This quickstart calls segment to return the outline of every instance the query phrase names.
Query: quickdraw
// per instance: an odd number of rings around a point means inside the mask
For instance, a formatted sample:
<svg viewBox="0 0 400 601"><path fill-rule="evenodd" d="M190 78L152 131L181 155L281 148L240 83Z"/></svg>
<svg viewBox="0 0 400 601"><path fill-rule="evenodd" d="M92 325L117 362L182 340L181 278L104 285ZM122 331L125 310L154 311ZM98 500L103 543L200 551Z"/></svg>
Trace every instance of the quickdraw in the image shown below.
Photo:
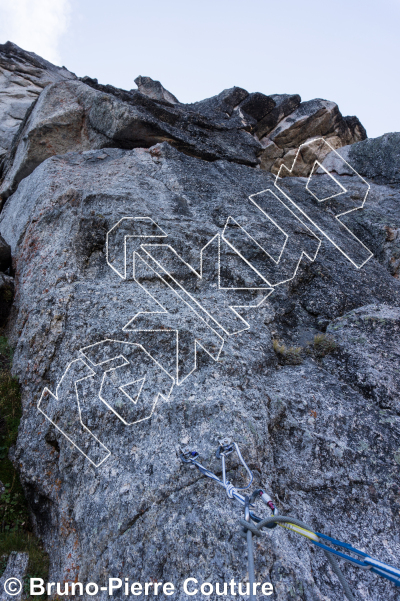
<svg viewBox="0 0 400 601"><path fill-rule="evenodd" d="M236 442L232 442L228 437L219 441L219 446L216 452L216 458L221 459L222 467L222 480L212 472L198 462L199 453L196 451L187 447L182 450L181 459L184 463L188 463L198 468L201 473L212 479L225 488L228 498L234 498L244 506L246 502L246 498L237 491L248 490L253 482L253 475L243 458L239 448ZM226 457L231 454L235 449L241 463L249 476L250 480L247 486L241 488L233 486L231 482L226 479ZM257 495L258 495L265 504L270 508L274 515L277 515L277 510L272 502L272 500L263 490L257 490L252 494L251 507ZM257 523L262 519L249 511L251 520ZM275 527L275 524L269 528Z"/></svg>
<svg viewBox="0 0 400 601"><path fill-rule="evenodd" d="M336 560L338 557L362 569L366 569L389 580L400 587L400 570L373 558L364 552L358 550L350 545L318 532L314 532L311 528L302 522L289 516L280 516L270 496L261 489L257 489L250 495L243 496L239 491L248 490L253 482L253 475L243 458L237 443L226 437L219 441L216 457L222 461L222 480L215 474L203 466L198 460L200 454L195 450L188 447L182 449L181 456L182 461L195 467L204 475L212 479L225 488L227 495L230 499L235 499L244 506L244 518L240 522L243 528L243 533L247 540L250 589L250 600L255 601L256 597L253 593L253 585L255 581L252 536L261 536L262 528L272 529L278 525L303 536L324 551L345 592L348 599L354 601L354 598ZM236 487L227 479L226 466L226 457L231 454L235 450L242 465L249 476L250 480L246 487ZM254 514L250 509L254 507L254 502L257 498L261 499L268 507L273 514L265 519ZM347 551L347 553L337 550L323 543L320 539ZM348 554L352 553L356 558Z"/></svg>

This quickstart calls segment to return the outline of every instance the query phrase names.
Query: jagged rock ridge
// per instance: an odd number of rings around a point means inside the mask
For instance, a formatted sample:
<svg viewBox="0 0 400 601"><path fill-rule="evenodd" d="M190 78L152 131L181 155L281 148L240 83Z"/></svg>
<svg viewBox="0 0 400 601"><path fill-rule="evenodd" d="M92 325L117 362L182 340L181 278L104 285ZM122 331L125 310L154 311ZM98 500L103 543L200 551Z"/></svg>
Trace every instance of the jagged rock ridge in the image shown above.
<svg viewBox="0 0 400 601"><path fill-rule="evenodd" d="M0 188L0 197L4 200L15 190L18 183L46 158L69 151L117 147L122 148L149 147L160 142L167 141L181 151L206 160L224 159L277 172L282 163L289 165L298 146L314 137L326 136L334 149L366 138L366 131L356 117L343 118L336 104L323 100L315 100L301 103L300 96L287 94L267 96L260 93L249 93L242 88L234 87L214 97L189 105L182 104L158 82L140 75L136 80L138 90L126 91L98 84L97 80L85 77L80 80L64 69L59 69L11 44L0 46L1 65L6 67L3 72L5 96L9 99L12 78L6 68L25 73L30 72L25 63L29 60L36 66L34 85L53 83L33 106L32 98L37 98L37 89L27 88L23 103L17 106L21 125L17 131L15 120L11 122L9 100L0 107L0 118L10 129L3 128L3 164L0 169L3 182ZM9 140L15 135L12 145Z"/></svg>

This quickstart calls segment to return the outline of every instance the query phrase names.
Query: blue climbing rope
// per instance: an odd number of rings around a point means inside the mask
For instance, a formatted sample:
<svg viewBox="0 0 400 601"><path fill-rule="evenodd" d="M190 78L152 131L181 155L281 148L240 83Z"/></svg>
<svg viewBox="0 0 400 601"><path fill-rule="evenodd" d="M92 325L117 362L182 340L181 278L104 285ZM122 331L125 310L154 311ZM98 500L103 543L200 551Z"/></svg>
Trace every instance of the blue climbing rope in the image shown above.
<svg viewBox="0 0 400 601"><path fill-rule="evenodd" d="M278 512L270 497L262 490L255 490L250 497L241 495L238 491L249 489L253 480L253 476L242 456L237 443L226 438L220 441L216 455L222 462L222 480L212 472L198 462L199 453L188 447L182 450L181 460L194 466L204 475L212 479L225 488L228 497L235 499L243 505L245 510L245 519L240 521L243 528L243 533L247 540L249 569L250 591L250 600L256 599L253 594L254 570L252 535L261 536L262 528L274 528L278 525L307 538L310 542L324 551L349 600L353 601L354 598L336 560L336 556L360 569L368 570L392 582L400 588L400 570L394 567L373 558L365 552L356 549L350 545L321 533L315 532L308 526L302 522L289 516L278 516ZM231 454L235 449L241 463L248 473L250 480L249 484L243 488L236 487L226 478L226 456ZM258 496L270 509L272 513L270 517L262 519L249 510ZM325 544L319 540L324 540L359 557L357 558Z"/></svg>

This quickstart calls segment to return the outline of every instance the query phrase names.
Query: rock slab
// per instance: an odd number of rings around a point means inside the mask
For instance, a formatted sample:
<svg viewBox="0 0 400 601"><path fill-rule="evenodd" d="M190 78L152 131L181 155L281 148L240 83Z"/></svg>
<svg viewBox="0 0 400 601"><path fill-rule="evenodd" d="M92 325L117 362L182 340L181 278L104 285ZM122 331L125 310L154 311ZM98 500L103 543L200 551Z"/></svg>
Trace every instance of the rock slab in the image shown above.
<svg viewBox="0 0 400 601"><path fill-rule="evenodd" d="M0 580L0 601L9 601L10 597L18 601L25 597L24 588L24 578L27 572L29 559L28 553L21 553L11 552L9 556L6 568ZM7 595L6 589L9 591Z"/></svg>
<svg viewBox="0 0 400 601"><path fill-rule="evenodd" d="M362 363L362 348L356 347L352 364L341 358L350 353L353 323L372 312L398 315L400 285L388 271L381 229L387 222L387 187L373 185L371 208L349 214L348 227L355 229L364 244L374 241L376 254L359 270L311 222L290 213L270 173L224 160L209 162L188 156L165 142L148 149L101 149L54 156L37 166L8 199L0 217L0 230L13 252L17 285L10 334L15 347L13 368L21 383L23 412L14 459L32 509L35 526L50 555L50 581L94 581L103 586L108 578L135 574L135 581L175 581L178 601L187 598L180 585L188 575L202 581L246 580L245 545L238 529L241 507L226 499L220 488L180 462L180 446L196 446L209 469L221 470L214 456L218 438L231 435L237 441L255 477L255 485L269 491L281 513L294 515L323 532L367 550L372 555L397 566L400 549L397 535L400 505L398 478L400 418L396 402L384 398L385 378L372 380L370 365L381 360L381 348L389 333L378 321L367 344L372 363ZM306 601L344 598L324 558L280 528L262 538L256 550L256 579L273 583L276 599L286 601L294 590ZM360 600L397 599L392 584L345 565L345 574ZM337 342L331 363L313 354L313 339L328 330ZM121 355L128 357L129 368L120 365L122 381L103 380L102 361L117 361ZM302 360L296 365L280 361L273 347L276 339L288 348L299 347ZM340 199L330 201L323 212L325 227L335 227ZM359 200L364 192L363 184L344 174L339 182ZM139 383L145 376L153 388L143 387L138 404L125 405L119 384L136 400ZM305 202L304 178L292 177L287 191ZM244 482L236 459L230 456L229 479ZM313 192L321 198L327 182L316 174ZM398 191L394 191L392 219L399 222ZM159 397L151 413L134 413L150 406L155 390ZM269 212L288 236L289 242L264 214ZM78 399L83 423L97 438L89 439L78 418ZM370 381L377 391L375 397L362 383ZM56 390L62 378L73 387ZM310 197L309 210L322 206ZM296 270L302 248L308 253ZM282 265L275 261L285 244ZM103 381L108 383L102 398L98 394ZM170 394L166 385L176 380ZM365 378L354 380L355 370ZM144 350L157 360L145 359ZM196 339L202 344L196 355ZM177 354L175 331L180 342Z"/></svg>

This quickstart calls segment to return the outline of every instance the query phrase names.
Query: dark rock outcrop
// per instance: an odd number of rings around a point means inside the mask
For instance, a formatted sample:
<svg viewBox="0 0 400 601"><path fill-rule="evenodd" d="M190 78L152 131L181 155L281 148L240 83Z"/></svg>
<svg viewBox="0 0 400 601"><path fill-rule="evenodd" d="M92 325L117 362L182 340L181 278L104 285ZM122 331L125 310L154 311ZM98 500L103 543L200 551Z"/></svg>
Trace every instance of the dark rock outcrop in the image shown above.
<svg viewBox="0 0 400 601"><path fill-rule="evenodd" d="M12 262L11 253L11 249L9 245L7 243L1 235L0 238L0 272L4 272L11 267L11 260Z"/></svg>
<svg viewBox="0 0 400 601"><path fill-rule="evenodd" d="M236 113L240 103L248 97L249 93L241 87L235 87L222 91L220 94L194 103L188 106L197 112L212 119L218 119L226 122L230 118L231 118L236 108ZM242 124L248 129L252 126L253 120L245 121L241 119Z"/></svg>
<svg viewBox="0 0 400 601"><path fill-rule="evenodd" d="M163 100L172 104L180 104L177 98L162 86L162 85L159 81L155 81L151 78L146 76L139 76L134 80L137 86L140 93L145 95L155 100Z"/></svg>
<svg viewBox="0 0 400 601"><path fill-rule="evenodd" d="M137 147L147 147L166 141L182 152L209 161L224 159L277 173L282 163L290 168L299 145L319 136L326 136L334 149L366 138L365 130L356 117L342 117L336 104L321 99L301 103L298 95L265 95L257 92L250 94L239 86L228 89L211 98L188 105L182 104L156 80L140 76L135 80L139 89L127 91L103 84L89 77L77 78L65 69L60 69L31 53L27 53L12 44L0 45L0 64L5 80L3 100L0 106L0 182L0 198L4 201L15 190L18 183L46 158L70 151L115 147L129 149ZM24 84L24 95L12 93L13 87ZM311 163L309 161L304 167L291 175L304 175ZM16 76L28 78L29 82L13 81ZM43 89L40 99L33 105Z"/></svg>
<svg viewBox="0 0 400 601"><path fill-rule="evenodd" d="M247 115L253 118L257 123L263 120L266 116L272 112L276 105L275 101L272 97L259 93L252 93L247 96L240 104L240 110Z"/></svg>
<svg viewBox="0 0 400 601"><path fill-rule="evenodd" d="M0 328L6 324L10 312L14 297L14 279L10 276L0 272Z"/></svg>
<svg viewBox="0 0 400 601"><path fill-rule="evenodd" d="M0 191L3 201L15 190L18 183L46 158L69 151L113 147L127 148L148 147L166 140L183 152L208 160L225 158L235 162L256 166L258 162L257 156L262 149L260 144L245 128L246 122L236 115L229 119L212 111L196 112L193 108L157 101L136 91L130 93L122 100L113 94L103 92L76 80L51 85L45 89L26 122L15 139L13 147L4 162L3 174L4 178Z"/></svg>
<svg viewBox="0 0 400 601"><path fill-rule="evenodd" d="M377 138L367 139L350 146L344 146L337 153L361 175L377 183L390 184L400 184L400 133L389 133ZM323 163L323 167L329 171L341 174L353 175L354 171L334 153L329 153Z"/></svg>
<svg viewBox="0 0 400 601"><path fill-rule="evenodd" d="M268 135L275 127L282 120L297 109L301 102L301 97L297 94L292 95L288 94L276 94L271 96L275 103L275 107L268 113L264 117L259 120L255 129L255 132L259 139L261 139Z"/></svg>

